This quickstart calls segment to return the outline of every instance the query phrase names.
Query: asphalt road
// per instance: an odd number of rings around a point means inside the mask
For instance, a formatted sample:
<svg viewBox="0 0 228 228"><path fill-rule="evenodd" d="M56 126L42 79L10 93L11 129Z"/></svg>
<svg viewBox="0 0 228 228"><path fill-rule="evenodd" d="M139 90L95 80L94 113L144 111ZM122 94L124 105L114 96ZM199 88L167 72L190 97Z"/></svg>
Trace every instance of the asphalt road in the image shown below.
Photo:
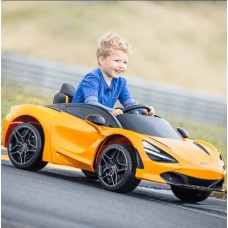
<svg viewBox="0 0 228 228"><path fill-rule="evenodd" d="M1 169L1 192L2 228L28 228L35 227L60 228L90 227L109 228L136 227L145 228L149 227L184 228L192 227L197 228L223 228L227 227L227 202L224 200L209 198L201 203L193 204L183 203L174 196L170 190L162 189L157 189L143 181L133 192L126 194L119 194L103 190L98 181L90 180L84 176L82 172L61 169L49 167L37 172L31 172L17 169L7 160L2 160Z"/></svg>

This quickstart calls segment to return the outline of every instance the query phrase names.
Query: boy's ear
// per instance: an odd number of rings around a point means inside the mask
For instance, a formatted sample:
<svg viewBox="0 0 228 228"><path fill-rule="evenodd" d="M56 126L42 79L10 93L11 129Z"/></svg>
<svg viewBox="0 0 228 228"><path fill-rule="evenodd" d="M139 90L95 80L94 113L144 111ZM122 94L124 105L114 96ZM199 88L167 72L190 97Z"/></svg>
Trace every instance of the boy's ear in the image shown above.
<svg viewBox="0 0 228 228"><path fill-rule="evenodd" d="M99 56L98 61L100 65L103 65L104 60L104 56L100 55L102 56Z"/></svg>

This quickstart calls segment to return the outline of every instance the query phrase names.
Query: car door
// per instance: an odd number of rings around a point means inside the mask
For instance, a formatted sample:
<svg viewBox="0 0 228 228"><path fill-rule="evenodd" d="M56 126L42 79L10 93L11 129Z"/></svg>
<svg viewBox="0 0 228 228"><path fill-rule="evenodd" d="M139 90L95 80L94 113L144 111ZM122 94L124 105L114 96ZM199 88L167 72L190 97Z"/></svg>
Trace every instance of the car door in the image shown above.
<svg viewBox="0 0 228 228"><path fill-rule="evenodd" d="M51 127L51 147L52 161L57 164L68 165L83 169L91 168L95 155L97 149L99 145L105 137L98 130L99 126L94 127L92 124L80 118L68 113L64 112L59 112L59 113L54 120Z"/></svg>

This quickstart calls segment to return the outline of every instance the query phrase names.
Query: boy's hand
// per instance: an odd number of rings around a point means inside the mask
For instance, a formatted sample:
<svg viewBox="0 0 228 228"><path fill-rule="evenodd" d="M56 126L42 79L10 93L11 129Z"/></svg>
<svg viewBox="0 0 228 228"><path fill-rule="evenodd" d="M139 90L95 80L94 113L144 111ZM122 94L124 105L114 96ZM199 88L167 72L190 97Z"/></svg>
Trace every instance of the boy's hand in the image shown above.
<svg viewBox="0 0 228 228"><path fill-rule="evenodd" d="M143 109L143 114L146 115L154 116L155 115L155 111L153 107L151 106L149 106L151 110L149 113L147 109Z"/></svg>
<svg viewBox="0 0 228 228"><path fill-rule="evenodd" d="M121 109L113 109L112 114L115 116L117 116L124 113L123 112Z"/></svg>

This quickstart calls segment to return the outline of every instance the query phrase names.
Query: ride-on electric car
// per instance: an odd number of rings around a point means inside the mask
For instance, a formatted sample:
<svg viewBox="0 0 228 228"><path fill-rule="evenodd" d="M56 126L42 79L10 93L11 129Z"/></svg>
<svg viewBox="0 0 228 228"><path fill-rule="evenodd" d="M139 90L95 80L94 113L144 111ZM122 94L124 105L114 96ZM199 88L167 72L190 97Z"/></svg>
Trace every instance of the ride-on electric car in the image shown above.
<svg viewBox="0 0 228 228"><path fill-rule="evenodd" d="M204 141L188 139L188 133L183 129L179 128L175 129L164 119L158 116L148 116L136 114L134 110L141 108L150 109L144 105L136 105L122 111L125 113L116 117L102 107L86 104L80 104L70 103L75 88L68 83L64 83L59 93L55 95L53 104L42 106L27 104L12 107L10 112L4 120L2 132L2 143L7 149L10 160L16 168L28 170L41 170L48 162L57 164L80 168L87 177L99 180L102 186L107 190L124 193L134 190L139 184L141 180L145 180L170 185L174 195L184 202L198 202L204 200L214 191L222 191L225 174L224 163L221 157L221 153L212 145Z"/></svg>

